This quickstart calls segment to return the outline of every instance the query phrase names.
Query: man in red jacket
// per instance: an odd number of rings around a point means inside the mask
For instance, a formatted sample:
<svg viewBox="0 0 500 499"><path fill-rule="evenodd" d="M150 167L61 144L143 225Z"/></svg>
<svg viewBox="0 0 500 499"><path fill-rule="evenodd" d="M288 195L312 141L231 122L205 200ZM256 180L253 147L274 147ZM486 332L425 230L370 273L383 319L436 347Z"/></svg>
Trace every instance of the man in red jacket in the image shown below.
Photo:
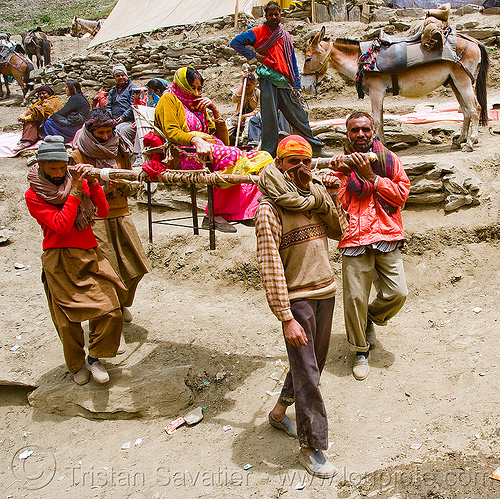
<svg viewBox="0 0 500 499"><path fill-rule="evenodd" d="M38 221L43 231L42 278L52 319L62 343L66 364L76 383L80 385L87 383L91 375L99 383L109 382L109 375L98 359L105 357L115 357L118 348L123 327L123 320L120 303L126 294L126 288L98 248L91 226L93 216L106 217L108 213L108 205L103 191L96 179L85 180L86 168L82 165L77 166L72 175L67 168L68 158L63 138L58 136L47 136L39 147L36 164L29 170L28 179L31 186L24 195L30 214ZM90 330L87 363L85 358L84 337L81 322L89 319Z"/></svg>
<svg viewBox="0 0 500 499"><path fill-rule="evenodd" d="M374 325L383 326L398 313L405 301L407 293L401 250L404 238L401 210L409 194L410 183L399 158L385 147L375 136L373 118L365 112L355 112L346 119L347 137L345 152L350 155L350 167L345 163L345 156L336 156L329 167L338 172L341 182L339 197L343 207L349 213L349 223L347 233L338 246L342 256L342 276L345 326L349 345L356 354L353 367L353 375L358 380L364 380L369 372L368 358L369 350L374 347L376 339ZM370 290L375 277L377 296L369 303ZM364 153L373 152L377 159L372 163Z"/></svg>

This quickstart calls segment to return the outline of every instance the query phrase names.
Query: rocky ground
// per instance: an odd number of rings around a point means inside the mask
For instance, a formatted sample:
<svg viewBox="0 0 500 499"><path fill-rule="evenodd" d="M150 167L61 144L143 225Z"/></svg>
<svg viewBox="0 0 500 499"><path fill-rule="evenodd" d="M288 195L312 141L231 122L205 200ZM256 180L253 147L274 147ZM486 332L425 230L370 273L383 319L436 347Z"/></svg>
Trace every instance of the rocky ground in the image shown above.
<svg viewBox="0 0 500 499"><path fill-rule="evenodd" d="M376 498L493 499L500 496L500 483L488 477L500 464L500 426L498 418L498 378L500 367L497 304L500 291L499 205L500 188L497 122L481 130L479 145L469 154L452 149L446 133L437 144L421 142L398 153L405 164L427 161L451 163L462 178L472 177L480 184L479 204L446 213L441 205L408 205L403 214L408 242L404 259L410 296L403 310L386 328L377 328L378 340L370 358L371 373L365 382L357 382L351 375L352 354L347 349L343 327L339 255L332 243L331 254L339 285L330 353L321 384L329 418L331 447L327 453L340 472L332 481L312 480L297 463L298 444L268 425L267 418L283 379L287 361L278 321L270 314L259 282L253 230L239 225L237 235L217 234L217 249L210 252L206 235L195 236L183 229L155 224L153 245L147 241L147 215L142 203L132 202L133 215L153 268L141 283L133 309L134 321L124 329L128 352L108 362L112 380L109 385L76 387L64 368L60 344L53 327L40 280L41 232L27 212L22 193L26 188L26 158L0 159L0 230L10 240L0 246L0 297L0 416L3 422L0 432L0 497L26 498L198 498L253 497ZM332 88L309 103L312 118L343 116L353 109L368 109L368 102L356 100L353 86L338 85L339 77L331 73ZM225 93L237 76L237 66L230 65L216 76L216 68L208 68L206 91L227 114L231 111ZM385 108L396 115L411 111L418 102L447 103L454 100L444 91L416 101L388 97ZM163 430L169 422L199 406L204 408L204 420L193 427L183 426L170 436ZM86 40L53 37L56 62L74 53L84 53ZM0 123L4 130L16 129L19 99L1 102ZM356 37L366 30L361 23L343 23L344 36ZM500 102L493 70L489 91L490 103ZM434 125L422 125L409 130L425 139ZM156 207L155 219L179 213ZM458 123L443 123L443 129L458 130ZM331 23L327 28L340 33L340 27ZM218 37L216 29L206 34Z"/></svg>

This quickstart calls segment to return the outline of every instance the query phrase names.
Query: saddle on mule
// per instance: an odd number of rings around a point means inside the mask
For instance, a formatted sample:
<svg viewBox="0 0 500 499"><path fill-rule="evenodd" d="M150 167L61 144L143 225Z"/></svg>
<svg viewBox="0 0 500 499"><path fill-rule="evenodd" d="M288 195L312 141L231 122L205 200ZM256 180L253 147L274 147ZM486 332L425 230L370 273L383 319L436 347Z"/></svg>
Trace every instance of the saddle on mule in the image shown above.
<svg viewBox="0 0 500 499"><path fill-rule="evenodd" d="M372 41L359 43L361 55L358 61L358 69L356 79L356 84L359 98L364 98L364 93L361 87L363 76L369 72L376 72L391 75L393 82L392 94L398 95L397 75L406 69L436 61L450 61L461 65L474 83L474 75L460 62L467 48L457 55L457 36L452 34L448 27L441 50L437 48L430 51L426 50L421 43L422 32L405 39L395 39L382 32L379 37Z"/></svg>

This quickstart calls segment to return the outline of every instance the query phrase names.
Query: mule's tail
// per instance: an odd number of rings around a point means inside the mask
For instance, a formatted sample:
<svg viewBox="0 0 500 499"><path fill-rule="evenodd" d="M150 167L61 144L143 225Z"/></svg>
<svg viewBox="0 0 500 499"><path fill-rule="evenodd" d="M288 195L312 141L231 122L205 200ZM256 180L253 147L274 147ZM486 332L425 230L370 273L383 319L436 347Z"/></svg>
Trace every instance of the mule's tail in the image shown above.
<svg viewBox="0 0 500 499"><path fill-rule="evenodd" d="M487 90L486 85L487 81L487 74L489 67L489 56L486 47L478 42L481 54L481 60L480 69L477 77L476 88L476 95L481 108L480 114L479 125L486 125L488 122L487 95Z"/></svg>
<svg viewBox="0 0 500 499"><path fill-rule="evenodd" d="M47 39L43 38L45 39L42 39L42 51L45 65L49 65L51 62L51 42Z"/></svg>
<svg viewBox="0 0 500 499"><path fill-rule="evenodd" d="M25 82L26 87L26 91L28 92L34 89L34 84L30 78L31 74L31 73L34 69L34 66L30 60L26 59L27 64Z"/></svg>

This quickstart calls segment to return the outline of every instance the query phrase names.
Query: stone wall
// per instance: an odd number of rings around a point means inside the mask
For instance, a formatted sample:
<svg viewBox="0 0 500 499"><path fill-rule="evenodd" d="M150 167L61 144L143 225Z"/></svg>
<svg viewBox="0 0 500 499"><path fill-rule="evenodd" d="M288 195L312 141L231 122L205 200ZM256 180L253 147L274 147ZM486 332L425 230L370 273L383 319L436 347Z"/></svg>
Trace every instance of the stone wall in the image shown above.
<svg viewBox="0 0 500 499"><path fill-rule="evenodd" d="M407 201L407 205L418 205L422 206L435 205L443 206L445 211L454 211L465 206L476 205L480 205L480 189L478 181L470 177L461 178L452 165L445 163L425 160L420 162L408 163L404 165L405 170L411 182L410 195Z"/></svg>

